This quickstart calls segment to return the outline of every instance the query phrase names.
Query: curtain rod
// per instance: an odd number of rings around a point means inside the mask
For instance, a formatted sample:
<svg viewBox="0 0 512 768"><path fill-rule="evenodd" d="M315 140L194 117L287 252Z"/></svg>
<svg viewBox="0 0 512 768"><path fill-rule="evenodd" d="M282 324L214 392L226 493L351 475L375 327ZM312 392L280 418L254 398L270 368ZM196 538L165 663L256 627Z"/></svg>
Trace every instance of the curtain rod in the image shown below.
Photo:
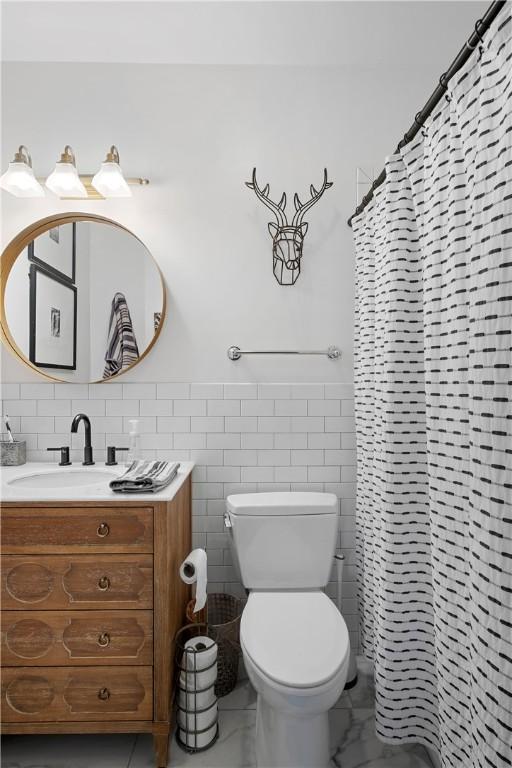
<svg viewBox="0 0 512 768"><path fill-rule="evenodd" d="M462 67L472 55L478 44L482 42L482 38L508 0L494 0L489 7L483 17L476 22L474 31L471 36L466 42L446 72L440 78L438 85L422 109L416 114L413 124L398 144L394 154L399 154L401 148L412 141L422 127L425 121L433 111L447 91L448 82ZM371 200L376 189L385 181L386 172L384 168L379 176L375 179L369 191L364 197L347 223L352 227L352 219L361 212Z"/></svg>

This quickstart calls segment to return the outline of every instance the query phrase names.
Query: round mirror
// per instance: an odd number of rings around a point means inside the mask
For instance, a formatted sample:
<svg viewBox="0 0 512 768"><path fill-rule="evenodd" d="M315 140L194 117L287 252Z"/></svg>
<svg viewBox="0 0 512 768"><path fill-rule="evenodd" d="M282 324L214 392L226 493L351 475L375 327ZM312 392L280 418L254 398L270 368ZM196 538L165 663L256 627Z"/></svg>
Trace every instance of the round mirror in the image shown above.
<svg viewBox="0 0 512 768"><path fill-rule="evenodd" d="M149 351L159 335L165 317L165 288L159 268L148 250L136 236L121 225L99 216L83 214L65 214L38 221L19 234L3 252L1 266L1 320L3 339L24 362L47 377L56 380L74 382L91 382L104 381L120 374L137 364Z"/></svg>

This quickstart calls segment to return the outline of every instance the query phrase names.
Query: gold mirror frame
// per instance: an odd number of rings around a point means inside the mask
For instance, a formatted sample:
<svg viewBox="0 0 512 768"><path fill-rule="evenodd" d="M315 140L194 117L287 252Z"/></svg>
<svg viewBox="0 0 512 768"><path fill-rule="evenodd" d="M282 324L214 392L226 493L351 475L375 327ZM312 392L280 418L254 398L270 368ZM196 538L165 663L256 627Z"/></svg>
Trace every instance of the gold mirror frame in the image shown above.
<svg viewBox="0 0 512 768"><path fill-rule="evenodd" d="M52 228L75 222L93 222L107 224L123 230L138 240L153 260L162 284L162 314L161 321L150 343L140 356L138 360L109 378L87 383L107 383L116 378L120 377L140 363L152 349L159 337L166 318L166 287L162 272L152 254L139 237L126 227L115 221L99 215L72 212L70 213L53 215L37 221L27 227L17 234L4 250L0 260L0 337L5 346L24 364L46 380L61 383L74 383L67 380L48 375L30 361L19 348L10 333L5 311L4 299L7 281L11 270L17 258L32 241Z"/></svg>

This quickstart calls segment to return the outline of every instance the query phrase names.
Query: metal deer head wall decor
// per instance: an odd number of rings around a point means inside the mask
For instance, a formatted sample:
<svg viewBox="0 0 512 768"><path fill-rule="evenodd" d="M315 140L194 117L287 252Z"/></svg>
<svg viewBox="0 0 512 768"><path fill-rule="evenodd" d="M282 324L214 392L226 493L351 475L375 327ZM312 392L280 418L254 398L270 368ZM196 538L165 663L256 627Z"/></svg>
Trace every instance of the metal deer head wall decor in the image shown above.
<svg viewBox="0 0 512 768"><path fill-rule="evenodd" d="M273 269L276 279L280 285L294 285L300 274L304 238L308 229L308 224L302 220L306 212L320 199L324 192L332 186L333 182L328 182L327 169L324 169L324 180L318 192L312 184L310 188L311 198L302 204L296 192L294 196L294 202L295 212L290 225L285 212L287 198L284 192L278 204L269 197L270 189L268 183L262 190L258 185L256 178L256 168L253 168L252 182L246 182L246 186L253 190L260 201L274 213L277 222L269 222L268 228L273 241Z"/></svg>

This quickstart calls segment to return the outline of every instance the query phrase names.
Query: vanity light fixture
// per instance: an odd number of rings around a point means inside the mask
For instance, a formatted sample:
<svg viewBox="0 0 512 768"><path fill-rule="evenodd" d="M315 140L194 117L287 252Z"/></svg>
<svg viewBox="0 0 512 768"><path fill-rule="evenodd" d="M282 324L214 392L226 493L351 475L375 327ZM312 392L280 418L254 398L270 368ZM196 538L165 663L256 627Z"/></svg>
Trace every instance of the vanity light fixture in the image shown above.
<svg viewBox="0 0 512 768"><path fill-rule="evenodd" d="M44 191L41 185L35 177L32 167L32 160L27 148L23 145L20 145L18 150L15 154L13 161L9 163L8 169L0 178L0 187L17 197L29 198L44 197Z"/></svg>
<svg viewBox="0 0 512 768"><path fill-rule="evenodd" d="M92 186L105 198L131 197L132 193L125 179L120 166L120 159L118 150L116 146L112 145L106 156L105 160L101 165L100 170L96 173L91 182Z"/></svg>
<svg viewBox="0 0 512 768"><path fill-rule="evenodd" d="M71 147L66 145L64 151L61 155L60 160L56 164L54 171L50 174L46 180L46 185L53 193L62 198L88 198L87 191L78 174L76 167L75 155Z"/></svg>
<svg viewBox="0 0 512 768"><path fill-rule="evenodd" d="M98 171L94 176L87 174L78 174L74 150L67 144L53 172L45 179L34 176L31 157L26 147L21 144L7 170L0 178L0 188L18 197L28 198L45 197L44 185L61 199L78 199L101 200L107 198L127 198L132 196L131 186L147 186L150 180L144 177L125 178L120 167L119 153L116 146L112 145Z"/></svg>

